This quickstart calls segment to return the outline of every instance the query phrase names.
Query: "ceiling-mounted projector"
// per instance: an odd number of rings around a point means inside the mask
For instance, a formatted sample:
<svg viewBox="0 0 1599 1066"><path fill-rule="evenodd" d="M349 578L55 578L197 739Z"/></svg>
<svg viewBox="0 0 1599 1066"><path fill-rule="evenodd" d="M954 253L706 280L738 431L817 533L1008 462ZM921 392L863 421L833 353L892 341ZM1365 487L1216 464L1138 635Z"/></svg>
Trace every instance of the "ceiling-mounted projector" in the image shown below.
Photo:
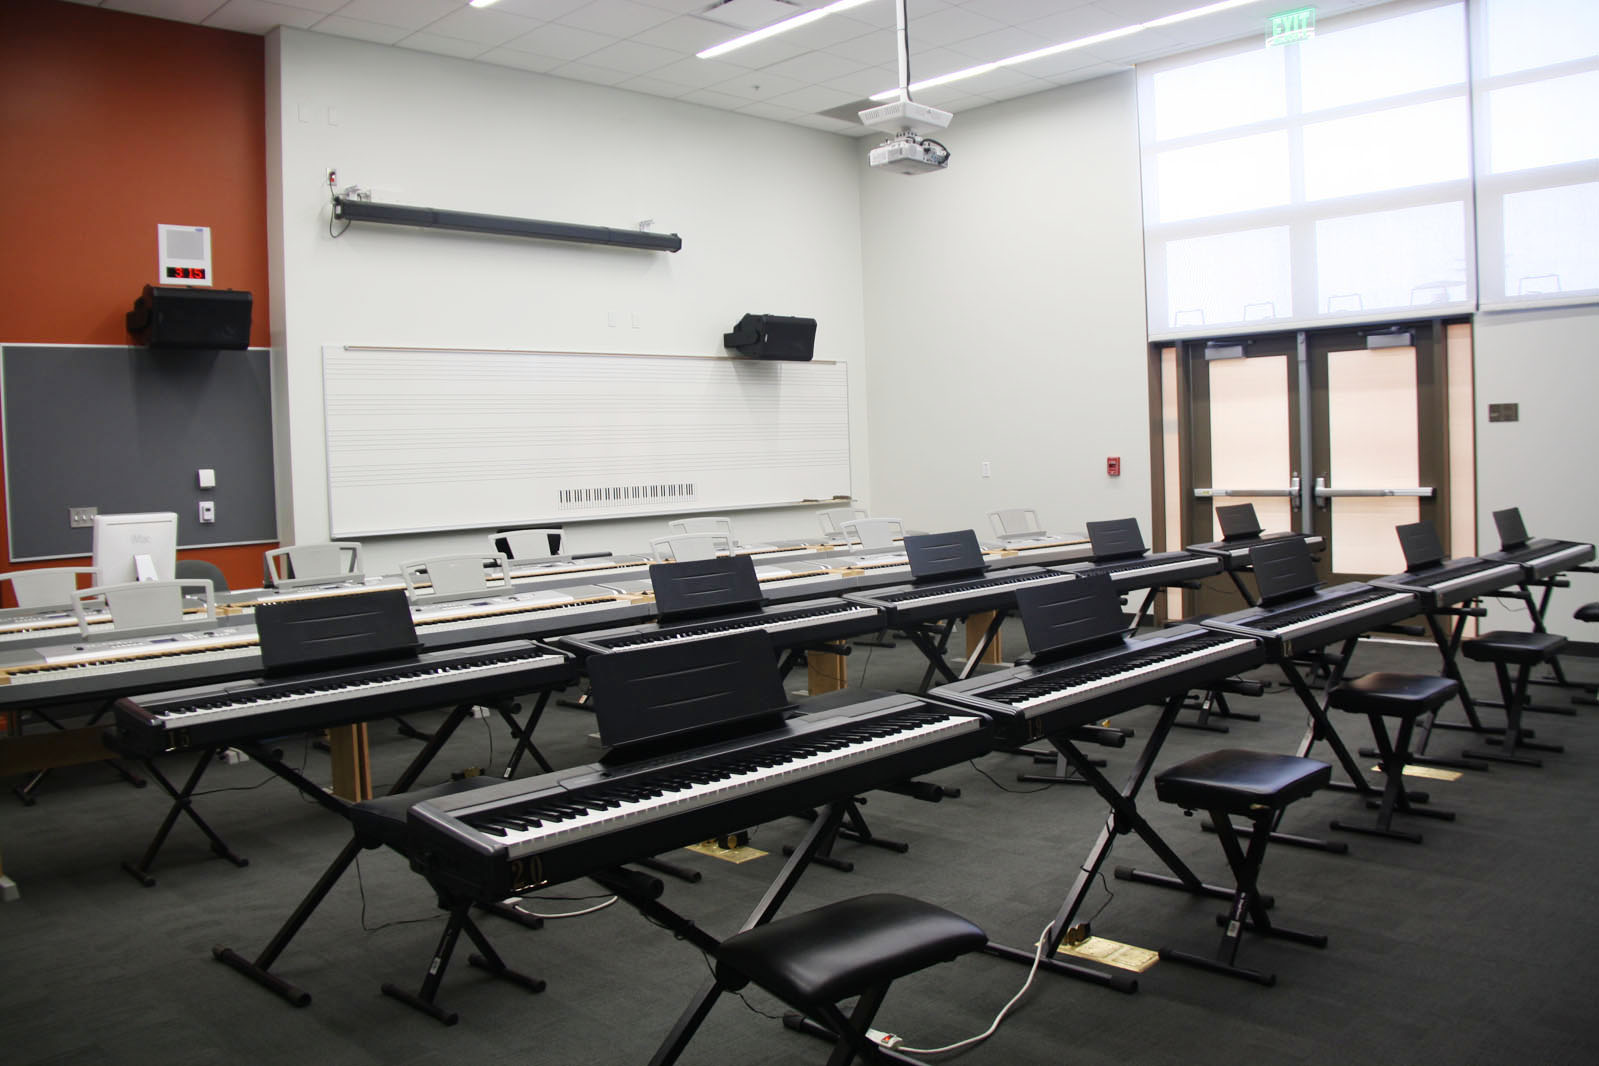
<svg viewBox="0 0 1599 1066"><path fill-rule="evenodd" d="M904 174L919 174L940 170L947 166L950 153L941 143L923 138L912 132L907 131L888 139L871 150L868 157L870 166Z"/></svg>
<svg viewBox="0 0 1599 1066"><path fill-rule="evenodd" d="M947 128L952 118L951 113L913 101L910 97L910 82L906 0L896 0L897 44L900 80L899 99L881 106L860 111L858 116L864 125L891 133L891 137L871 150L868 157L870 166L904 174L918 174L941 170L947 166L950 154L944 145L923 135Z"/></svg>

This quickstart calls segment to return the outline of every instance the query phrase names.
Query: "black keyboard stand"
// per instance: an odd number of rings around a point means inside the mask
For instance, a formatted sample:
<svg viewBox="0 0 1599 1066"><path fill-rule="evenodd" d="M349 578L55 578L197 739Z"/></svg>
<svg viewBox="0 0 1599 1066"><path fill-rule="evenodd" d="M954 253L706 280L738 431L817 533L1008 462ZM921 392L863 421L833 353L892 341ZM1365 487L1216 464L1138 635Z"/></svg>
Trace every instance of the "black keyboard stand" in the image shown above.
<svg viewBox="0 0 1599 1066"><path fill-rule="evenodd" d="M1232 888L1203 883L1138 811L1135 798L1145 782L1183 704L1186 693L1178 693L1165 700L1161 714L1148 736L1122 788L1114 786L1069 736L1049 736L1048 741L1111 808L1104 825L1085 859L1077 866L1075 878L1044 938L1044 952L1039 964L1040 970L1085 980L1126 993L1137 991L1138 979L1126 973L1056 955L1072 930L1074 921L1119 836L1135 832L1170 871L1170 876L1118 869L1116 877L1173 885L1199 895L1231 899ZM1033 963L1034 951L991 942L985 952L1029 966Z"/></svg>
<svg viewBox="0 0 1599 1066"><path fill-rule="evenodd" d="M1491 594L1499 598L1518 600L1524 602L1535 633L1547 633L1545 617L1554 589L1571 587L1569 579L1557 574L1545 578L1524 580L1516 590L1508 590ZM1557 655L1548 662L1553 676L1544 678L1530 678L1528 684L1580 689L1586 687L1566 677L1560 660ZM1529 704L1521 710L1570 716L1576 713L1573 707ZM1502 701L1479 701L1483 706L1502 707ZM1535 594L1533 588L1541 588L1541 594Z"/></svg>
<svg viewBox="0 0 1599 1066"><path fill-rule="evenodd" d="M241 868L249 865L248 860L234 853L216 831L195 811L192 800L196 789L205 772L217 759L222 749L218 746L204 749L181 790L175 787L150 758L140 760L151 778L172 798L172 805L138 862L123 861L120 867L146 888L153 887L157 882L150 871L160 850L180 816L187 816L209 841L212 853Z"/></svg>
<svg viewBox="0 0 1599 1066"><path fill-rule="evenodd" d="M1227 700L1228 694L1258 697L1266 691L1264 682L1230 678L1217 683L1196 696L1194 700L1185 702L1184 709L1197 712L1193 721L1176 721L1175 727L1221 733L1229 733L1229 726L1211 721L1214 720L1260 722L1260 714L1233 711Z"/></svg>
<svg viewBox="0 0 1599 1066"><path fill-rule="evenodd" d="M523 757L530 754L543 772L548 773L554 771L552 766L532 741L533 732L539 723L550 698L549 689L541 692L524 725L519 725L514 717L521 706L513 700L499 700L488 705L502 717L516 742L511 756L501 776L508 780L514 777Z"/></svg>
<svg viewBox="0 0 1599 1066"><path fill-rule="evenodd" d="M924 693L931 687L936 676L950 683L964 679L972 675L997 636L1010 611L1008 607L992 609L992 618L977 646L968 653L966 660L958 673L945 658L949 644L960 616L947 618L933 622L924 622L905 626L904 632L929 662L916 692Z"/></svg>
<svg viewBox="0 0 1599 1066"><path fill-rule="evenodd" d="M909 852L909 843L892 840L876 835L865 820L861 808L868 800L863 796L856 796L841 802L843 813L838 827L821 843L811 861L818 865L844 873L854 872L854 862L834 857L833 849L839 838L901 854ZM798 815L814 821L820 816L813 810ZM792 855L796 847L786 844L783 849L785 855ZM935 802L943 797L941 792L929 800Z"/></svg>
<svg viewBox="0 0 1599 1066"><path fill-rule="evenodd" d="M1477 606L1460 605L1422 612L1428 630L1442 657L1441 675L1459 683L1458 698L1466 717L1466 723L1441 722L1435 714L1428 715L1421 727L1408 761L1414 764L1461 770L1487 771L1488 766L1483 762L1466 758L1450 758L1427 755L1426 750L1434 730L1467 730L1479 734L1503 733L1502 727L1486 727L1478 715L1475 702L1458 665L1459 649L1468 619L1485 617L1486 610ZM1376 748L1361 748L1359 753L1364 757L1381 757ZM1455 622L1447 630L1442 619L1453 618Z"/></svg>
<svg viewBox="0 0 1599 1066"><path fill-rule="evenodd" d="M37 803L37 791L50 772L48 768L35 771L26 782L13 788L13 792L24 806L31 807ZM120 758L109 758L103 762L134 788L146 788L147 781L132 770ZM55 730L64 731L68 728L55 718L34 707L30 712ZM110 702L102 704L89 720L88 725L92 726L101 720L110 707Z"/></svg>

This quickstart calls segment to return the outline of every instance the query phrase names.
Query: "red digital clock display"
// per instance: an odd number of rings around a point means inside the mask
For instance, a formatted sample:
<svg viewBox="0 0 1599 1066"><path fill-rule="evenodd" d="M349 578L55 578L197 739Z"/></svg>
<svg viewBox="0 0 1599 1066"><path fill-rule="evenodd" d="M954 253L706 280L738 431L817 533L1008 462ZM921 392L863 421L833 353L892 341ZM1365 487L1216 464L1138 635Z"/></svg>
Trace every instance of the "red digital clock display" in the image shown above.
<svg viewBox="0 0 1599 1066"><path fill-rule="evenodd" d="M166 278L175 279L206 280L207 270L202 267L190 267L166 266L165 271Z"/></svg>

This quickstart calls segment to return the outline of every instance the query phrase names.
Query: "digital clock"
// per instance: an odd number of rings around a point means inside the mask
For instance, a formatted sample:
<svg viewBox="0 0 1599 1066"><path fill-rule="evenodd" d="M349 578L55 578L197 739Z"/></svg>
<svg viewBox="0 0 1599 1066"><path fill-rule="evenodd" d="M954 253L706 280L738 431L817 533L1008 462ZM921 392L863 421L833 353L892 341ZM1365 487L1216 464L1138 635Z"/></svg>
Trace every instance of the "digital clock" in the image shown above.
<svg viewBox="0 0 1599 1066"><path fill-rule="evenodd" d="M171 279L205 280L208 274L205 267L182 267L169 265L165 267L165 277Z"/></svg>

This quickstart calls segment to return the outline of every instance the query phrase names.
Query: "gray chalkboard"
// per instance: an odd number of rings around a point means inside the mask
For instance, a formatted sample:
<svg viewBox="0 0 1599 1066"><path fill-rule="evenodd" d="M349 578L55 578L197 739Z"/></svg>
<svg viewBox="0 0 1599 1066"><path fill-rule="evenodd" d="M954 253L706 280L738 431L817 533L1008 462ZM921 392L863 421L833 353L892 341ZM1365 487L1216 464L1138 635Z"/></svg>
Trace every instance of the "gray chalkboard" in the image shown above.
<svg viewBox="0 0 1599 1066"><path fill-rule="evenodd" d="M0 398L3 402L4 457L10 556L15 561L90 554L92 530L70 528L69 507L93 506L101 513L173 511L179 515L179 545L186 547L276 540L269 364L269 351L159 351L131 347L6 345L0 352ZM215 501L217 522L203 525L198 522L198 502ZM197 469L215 469L216 488L197 488Z"/></svg>

